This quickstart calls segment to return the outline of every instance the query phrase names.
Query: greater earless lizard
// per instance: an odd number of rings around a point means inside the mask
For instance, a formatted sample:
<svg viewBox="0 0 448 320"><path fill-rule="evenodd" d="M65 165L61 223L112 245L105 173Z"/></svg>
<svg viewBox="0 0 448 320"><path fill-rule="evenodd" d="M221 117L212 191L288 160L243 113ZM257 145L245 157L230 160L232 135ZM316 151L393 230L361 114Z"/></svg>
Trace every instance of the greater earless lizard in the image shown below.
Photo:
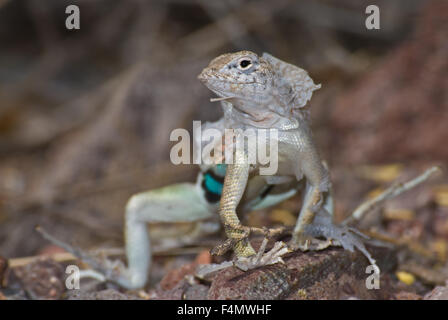
<svg viewBox="0 0 448 320"><path fill-rule="evenodd" d="M176 223L181 222L196 222L196 227L183 243L195 237L218 231L220 226L214 219L218 213L228 239L213 251L218 254L232 248L237 257L236 265L244 269L280 262L282 255L293 250L323 249L331 244L339 244L350 250L357 248L362 251L373 265L373 260L365 249L362 242L353 230L347 227L334 225L332 221L333 208L329 172L320 157L312 136L309 120L309 109L306 105L313 92L321 86L314 83L305 70L280 60L266 53L261 56L249 51L242 51L222 55L214 59L198 76L199 80L219 97L224 113L223 119L205 125L210 128L215 128L223 132L227 129L262 129L277 130L277 139L268 143L278 143L278 170L272 175L259 175L259 169L264 165L248 162L248 147L235 151L233 164L202 165L196 183L181 183L137 194L130 199L126 207L125 224L125 236L127 265L112 263L101 271L85 270L84 275L115 282L126 288L141 288L146 283L152 255L149 235L146 224L160 222ZM272 206L295 195L299 189L303 192L303 203L289 245L278 242L270 252L255 252L249 241L250 233L263 233L268 237L277 234L280 230L251 228L241 224L237 214L237 207L242 213ZM195 143L202 143L200 137L195 137Z"/></svg>

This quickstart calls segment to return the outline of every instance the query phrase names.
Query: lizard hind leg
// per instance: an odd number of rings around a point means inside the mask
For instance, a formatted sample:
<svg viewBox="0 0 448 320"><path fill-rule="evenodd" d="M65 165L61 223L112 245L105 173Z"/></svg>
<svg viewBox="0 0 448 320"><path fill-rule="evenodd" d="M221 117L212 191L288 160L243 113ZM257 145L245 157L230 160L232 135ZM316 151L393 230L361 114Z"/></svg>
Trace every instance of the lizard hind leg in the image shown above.
<svg viewBox="0 0 448 320"><path fill-rule="evenodd" d="M204 199L202 192L197 184L181 183L137 194L130 198L126 207L124 236L127 262L127 267L122 263L114 261L108 261L104 263L102 270L84 270L80 276L95 278L102 281L107 280L114 282L125 288L132 289L141 288L146 284L152 256L150 238L148 232L147 224L164 222L168 223L197 222L212 217L213 211ZM213 231L209 223L204 223L194 230L196 235Z"/></svg>

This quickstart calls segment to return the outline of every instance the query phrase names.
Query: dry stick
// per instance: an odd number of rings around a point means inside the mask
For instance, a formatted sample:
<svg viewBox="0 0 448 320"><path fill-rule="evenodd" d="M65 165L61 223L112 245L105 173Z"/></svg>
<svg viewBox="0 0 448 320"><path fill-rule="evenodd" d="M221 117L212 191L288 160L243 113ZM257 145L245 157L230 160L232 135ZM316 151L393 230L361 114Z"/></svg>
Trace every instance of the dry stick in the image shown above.
<svg viewBox="0 0 448 320"><path fill-rule="evenodd" d="M19 267L24 266L33 262L40 258L46 257L48 256L46 255L43 255L39 256L34 256L24 257L18 258L8 259L8 267L11 268ZM66 252L62 252L64 253L58 253L50 255L48 255L51 259L58 262L62 262L75 260L78 258L73 255L73 254Z"/></svg>
<svg viewBox="0 0 448 320"><path fill-rule="evenodd" d="M101 111L103 114L97 121L78 133L78 143L75 145L70 144L62 148L63 152L53 163L51 169L42 181L37 182L38 187L31 191L31 197L14 210L15 212L25 210L31 206L39 205L43 203L50 203L56 199L56 192L61 183L73 170L74 159L79 158L84 150L91 148L93 145L102 143L108 133L108 129L118 116L125 104L123 102L126 97L126 91L131 85L142 66L142 62L138 62L133 65L118 75L109 80L105 84L100 87L101 91L115 91ZM93 98L96 95L92 94ZM82 161L77 162L82 163Z"/></svg>
<svg viewBox="0 0 448 320"><path fill-rule="evenodd" d="M35 230L41 234L44 238L56 245L60 247L89 264L92 268L100 271L100 272L104 271L104 267L97 261L92 257L84 252L80 249L70 245L52 236L39 226L36 226Z"/></svg>
<svg viewBox="0 0 448 320"><path fill-rule="evenodd" d="M112 248L92 250L88 251L88 253L83 253L80 248L75 248L71 245L64 242L54 237L40 227L36 227L36 229L43 237L52 243L64 249L69 252L56 253L49 255L45 255L33 256L9 259L7 265L11 268L23 266L33 262L39 258L48 257L58 262L63 262L81 259L84 260L84 256L88 256L92 259L91 255L94 256L101 255L109 257L112 256L119 256L124 254L124 248ZM200 247L182 248L154 248L153 252L154 256L175 256L183 254L185 255L190 254L196 254L205 250L209 250L211 247L201 246ZM82 253L83 257L78 253ZM89 261L85 261L90 265Z"/></svg>
<svg viewBox="0 0 448 320"><path fill-rule="evenodd" d="M34 65L29 69L25 78L17 82L12 83L2 87L1 93L5 92L14 98L20 97L23 92L32 88L37 91L40 86L50 79L65 66L76 59L80 59L91 52L91 47L97 45L99 40L103 44L111 41L121 29L121 24L128 16L132 11L133 5L126 1L121 4L117 5L106 17L97 24L99 28L96 28L84 38L75 40L70 37L68 40L64 40L51 50L43 53ZM0 111L4 112L4 110L11 107L8 105L0 105Z"/></svg>
<svg viewBox="0 0 448 320"><path fill-rule="evenodd" d="M276 12L280 11L293 2L292 0L278 0L271 2L262 2L264 3L255 2L244 4L243 10L237 10L219 19L200 29L189 34L180 40L177 44L180 52L187 52L191 55L198 56L202 56L219 48L229 42L233 43L239 38L246 35L249 32L259 27L268 23ZM222 36L224 25L226 30L230 30L233 24L239 21L244 21L244 28L238 28L234 30L231 39Z"/></svg>
<svg viewBox="0 0 448 320"><path fill-rule="evenodd" d="M17 258L8 259L8 264L9 268L20 267L26 265L35 261L41 258L50 258L57 262L64 262L77 260L82 259L71 253L67 252L58 253L47 255L30 256ZM153 253L154 256L172 256L185 255L196 254L205 250L209 250L211 247L193 247L191 248L181 248L165 250L159 250L155 249ZM124 254L124 248L108 248L104 249L88 251L88 253L94 256L100 254L109 257L120 256Z"/></svg>
<svg viewBox="0 0 448 320"><path fill-rule="evenodd" d="M342 225L346 225L353 222L358 221L368 212L379 206L387 200L391 199L399 195L404 192L409 190L417 186L425 181L434 173L441 170L441 167L433 166L417 177L405 183L401 183L395 184L390 187L380 194L372 199L366 201L357 207L350 217L343 221Z"/></svg>

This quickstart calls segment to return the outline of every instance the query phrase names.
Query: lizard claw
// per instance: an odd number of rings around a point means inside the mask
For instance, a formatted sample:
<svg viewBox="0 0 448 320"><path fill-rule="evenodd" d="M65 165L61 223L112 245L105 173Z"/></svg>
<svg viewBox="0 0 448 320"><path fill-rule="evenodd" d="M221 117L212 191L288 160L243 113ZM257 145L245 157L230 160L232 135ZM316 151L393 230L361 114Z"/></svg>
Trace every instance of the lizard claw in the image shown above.
<svg viewBox="0 0 448 320"><path fill-rule="evenodd" d="M269 238L265 237L256 255L248 257L240 257L234 262L234 266L244 271L267 265L270 265L278 263L284 263L282 256L283 256L291 251L285 243L280 241L275 243L273 248L269 251L265 253L266 246Z"/></svg>
<svg viewBox="0 0 448 320"><path fill-rule="evenodd" d="M90 269L80 270L80 279L87 278L92 278L97 280L101 282L110 281L117 282L120 277L127 272L125 264L119 259L115 260L110 260L106 258L101 258L95 266L94 268Z"/></svg>
<svg viewBox="0 0 448 320"><path fill-rule="evenodd" d="M196 271L195 276L201 279L205 278L212 273L233 266L237 267L241 270L246 271L260 267L273 264L280 263L284 263L282 256L283 256L291 251L284 242L276 242L271 250L265 253L266 246L268 242L268 238L265 237L256 255L248 257L240 257L233 261L225 261L219 264L214 264L202 265L198 267Z"/></svg>
<svg viewBox="0 0 448 320"><path fill-rule="evenodd" d="M292 239L289 242L289 246L291 250L295 251L297 250L306 251L310 250L311 245L313 238L309 236L301 234L297 235L293 235Z"/></svg>
<svg viewBox="0 0 448 320"><path fill-rule="evenodd" d="M214 247L211 251L211 255L223 255L228 251L233 248L234 245L239 241L243 240L248 239L251 233L255 234L259 234L264 236L267 241L272 238L277 237L286 233L290 232L289 228L287 227L268 228L266 227L259 228L255 227L249 227L241 225L237 226L232 226L233 230L237 230L242 233L237 237L229 238L222 243Z"/></svg>

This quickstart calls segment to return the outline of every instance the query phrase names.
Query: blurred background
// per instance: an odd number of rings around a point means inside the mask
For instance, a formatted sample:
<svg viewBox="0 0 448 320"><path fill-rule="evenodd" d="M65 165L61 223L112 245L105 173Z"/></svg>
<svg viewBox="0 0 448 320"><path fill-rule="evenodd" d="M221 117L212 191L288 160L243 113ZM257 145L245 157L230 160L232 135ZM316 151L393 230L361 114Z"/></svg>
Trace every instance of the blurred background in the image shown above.
<svg viewBox="0 0 448 320"><path fill-rule="evenodd" d="M314 93L311 105L314 132L320 151L329 164L335 191L337 217L347 216L370 192L383 189L397 179L405 180L418 174L431 165L448 165L448 1L398 0L363 1L359 0L284 0L270 1L226 0L219 1L193 0L114 1L110 0L0 0L0 255L9 258L40 254L49 245L33 229L38 224L84 248L107 246L122 247L123 206L133 193L180 181L194 181L198 170L193 166L173 166L169 160L169 133L176 128L192 129L192 120L215 121L222 115L219 105L208 102L212 95L195 77L218 54L246 49L259 53L266 52L306 69L322 88ZM382 218L385 230L399 237L405 235L446 256L448 235L448 187L445 173L391 205ZM65 29L65 7L74 3L80 7L80 30ZM375 4L380 8L380 30L365 29L366 5ZM291 205L275 212L274 219L286 221L284 213Z"/></svg>

